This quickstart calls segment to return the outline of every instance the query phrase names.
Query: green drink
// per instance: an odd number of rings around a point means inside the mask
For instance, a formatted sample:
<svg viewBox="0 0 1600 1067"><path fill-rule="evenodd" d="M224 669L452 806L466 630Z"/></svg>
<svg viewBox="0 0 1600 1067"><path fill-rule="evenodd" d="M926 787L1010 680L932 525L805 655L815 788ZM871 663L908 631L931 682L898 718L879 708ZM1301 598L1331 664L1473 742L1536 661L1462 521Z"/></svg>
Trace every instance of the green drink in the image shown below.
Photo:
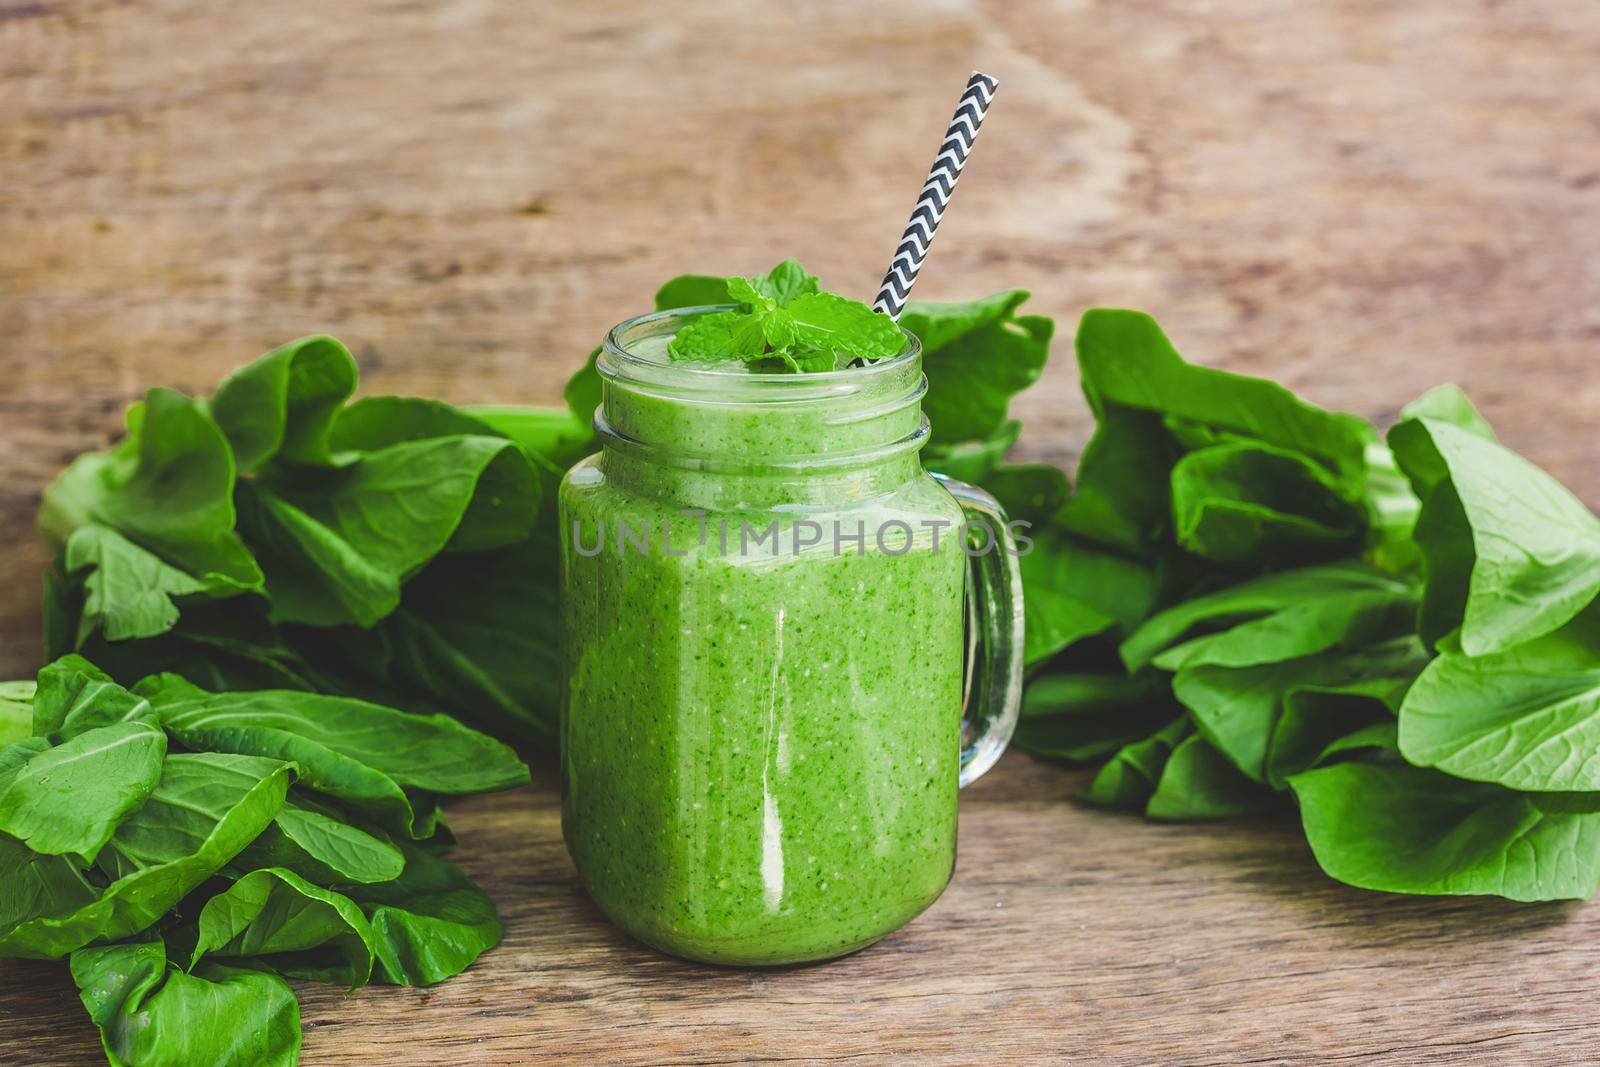
<svg viewBox="0 0 1600 1067"><path fill-rule="evenodd" d="M1020 606L1003 518L983 494L955 484L967 506L921 468L923 376L914 338L901 355L871 365L815 374L754 374L741 363L674 363L665 354L668 339L705 309L645 316L613 330L599 364L607 389L598 420L604 449L569 472L561 488L567 692L562 723L563 823L568 847L591 895L619 928L674 955L727 964L772 965L827 958L858 949L908 921L939 897L953 870L958 779L975 776L997 757L1014 722ZM979 698L990 722L963 756L964 584L972 564L980 574L977 624L986 641ZM1000 542L985 556L970 560L961 527L977 511Z"/></svg>

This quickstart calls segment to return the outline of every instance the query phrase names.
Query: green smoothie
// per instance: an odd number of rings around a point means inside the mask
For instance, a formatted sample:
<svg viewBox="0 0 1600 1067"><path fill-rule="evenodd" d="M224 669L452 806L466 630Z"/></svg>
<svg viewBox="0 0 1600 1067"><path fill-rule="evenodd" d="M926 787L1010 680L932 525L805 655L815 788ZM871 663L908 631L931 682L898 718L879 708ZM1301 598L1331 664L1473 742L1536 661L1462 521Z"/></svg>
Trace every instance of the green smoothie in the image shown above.
<svg viewBox="0 0 1600 1067"><path fill-rule="evenodd" d="M608 386L600 418L605 450L570 471L561 488L567 688L562 728L563 824L568 847L592 898L621 929L671 954L725 964L772 965L828 958L860 948L911 919L939 896L951 875L955 847L966 559L956 538L962 509L920 466L922 380L918 354L822 375L761 375L736 364L683 368L662 356L668 320L622 335L600 364Z"/></svg>

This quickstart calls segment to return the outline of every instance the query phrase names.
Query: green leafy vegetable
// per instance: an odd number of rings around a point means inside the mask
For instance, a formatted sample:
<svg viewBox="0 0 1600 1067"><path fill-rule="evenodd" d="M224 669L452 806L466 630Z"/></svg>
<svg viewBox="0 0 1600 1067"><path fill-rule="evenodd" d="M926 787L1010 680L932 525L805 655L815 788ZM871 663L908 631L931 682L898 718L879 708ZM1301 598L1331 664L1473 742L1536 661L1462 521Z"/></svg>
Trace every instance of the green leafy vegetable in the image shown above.
<svg viewBox="0 0 1600 1067"><path fill-rule="evenodd" d="M1152 567L1114 552L1104 551L1052 526L1032 533L1033 550L1019 560L1027 598L1025 616L1025 658L1029 665L1039 664L1075 642L1135 623L1147 612L1157 597L1158 576Z"/></svg>
<svg viewBox="0 0 1600 1067"><path fill-rule="evenodd" d="M1192 734L1192 724L1186 714L1180 716L1144 739L1125 744L1099 770L1081 798L1089 803L1108 808L1144 810L1156 790L1164 769L1175 748Z"/></svg>
<svg viewBox="0 0 1600 1067"><path fill-rule="evenodd" d="M79 641L98 630L111 641L158 635L171 629L180 617L175 599L208 591L205 582L169 564L108 527L92 524L76 528L65 543L64 568L70 574L88 570L84 583L85 599L79 620Z"/></svg>
<svg viewBox="0 0 1600 1067"><path fill-rule="evenodd" d="M1390 430L1389 441L1423 504L1415 535L1427 565L1427 590L1422 619L1423 638L1435 643L1459 625L1461 650L1471 657L1496 652L1555 631L1593 602L1600 589L1600 521L1557 481L1514 453L1477 432L1431 418L1409 419Z"/></svg>
<svg viewBox="0 0 1600 1067"><path fill-rule="evenodd" d="M0 682L0 749L30 735L33 716L33 700L37 685L31 681Z"/></svg>
<svg viewBox="0 0 1600 1067"><path fill-rule="evenodd" d="M1016 743L1030 752L1075 761L1090 761L1102 758L1149 734L1151 730L1170 720L1175 711L1166 679L1155 672L1132 676L1079 673L1045 676L1029 687L1024 698Z"/></svg>
<svg viewBox="0 0 1600 1067"><path fill-rule="evenodd" d="M1349 738L1369 730L1377 730L1385 748L1394 749L1395 715L1413 678L1407 677L1368 678L1339 685L1301 685L1284 692L1281 712L1269 740L1265 766L1266 780L1274 789L1285 789L1290 776L1320 765L1334 754L1352 748ZM1371 738L1363 735L1356 744L1365 747Z"/></svg>
<svg viewBox="0 0 1600 1067"><path fill-rule="evenodd" d="M32 732L37 736L56 735L61 739L71 738L86 730L122 722L152 719L155 715L148 702L119 685L96 666L79 656L68 655L48 665L39 672L32 708Z"/></svg>
<svg viewBox="0 0 1600 1067"><path fill-rule="evenodd" d="M157 709L164 727L185 746L293 761L305 786L336 798L397 833L420 837L428 832L418 825L410 789L438 793L464 793L504 788L528 781L527 769L509 748L444 716L412 715L359 700L292 691L211 694L172 675L149 678L136 688Z"/></svg>
<svg viewBox="0 0 1600 1067"><path fill-rule="evenodd" d="M266 462L325 466L334 462L328 439L336 412L355 391L358 373L354 359L342 344L330 337L313 335L272 350L221 382L211 405L211 414L228 439L240 471L252 471Z"/></svg>
<svg viewBox="0 0 1600 1067"><path fill-rule="evenodd" d="M1530 792L1600 791L1600 637L1595 626L1574 624L1552 635L1491 655L1469 656L1450 644L1419 676L1399 709L1399 746L1406 759L1419 766L1434 767L1461 778L1494 783Z"/></svg>
<svg viewBox="0 0 1600 1067"><path fill-rule="evenodd" d="M1267 750L1287 693L1309 686L1333 686L1374 677L1391 677L1417 671L1427 657L1414 638L1408 637L1350 652L1336 652L1238 667L1183 666L1173 679L1173 692L1193 715L1199 732L1250 779L1265 782Z"/></svg>
<svg viewBox="0 0 1600 1067"><path fill-rule="evenodd" d="M165 733L150 723L134 721L87 730L58 746L41 751L13 770L0 775L0 829L38 853L74 855L84 867L93 861L121 821L144 802L160 779L167 746Z"/></svg>
<svg viewBox="0 0 1600 1067"><path fill-rule="evenodd" d="M298 1060L301 1038L298 1006L290 989L281 979L256 970L204 964L191 974L169 962L163 941L155 941L82 949L72 954L71 971L89 1015L99 1029L104 1050L112 1067L192 1067L201 1063L223 1067L292 1067Z"/></svg>
<svg viewBox="0 0 1600 1067"><path fill-rule="evenodd" d="M458 555L442 558L406 586L401 606L380 628L392 661L390 676L400 687L425 695L440 706L455 709L503 735L553 743L560 688L558 576L553 567L557 549L537 537L529 544L478 555Z"/></svg>
<svg viewBox="0 0 1600 1067"><path fill-rule="evenodd" d="M404 868L404 856L388 836L379 831L354 825L346 815L304 807L304 797L291 800L265 830L233 860L233 866L244 869L283 868L322 884L364 884L393 880ZM424 820L416 820L416 825L425 825Z"/></svg>
<svg viewBox="0 0 1600 1067"><path fill-rule="evenodd" d="M169 390L155 389L128 413L128 436L112 452L81 455L47 491L39 519L41 531L59 549L65 549L75 532L93 524L107 527L186 573L192 583L220 596L261 587L262 572L234 528L235 514L232 498L235 466L225 435L200 404ZM109 620L122 632L136 631L139 637L158 620L139 613L120 615L114 612L116 577L99 584L101 611L114 611ZM95 554L80 541L80 553Z"/></svg>
<svg viewBox="0 0 1600 1067"><path fill-rule="evenodd" d="M1346 762L1310 771L1288 779L1300 804L1306 835L1318 862L1331 877L1362 888L1424 894L1492 894L1523 901L1590 897L1600 885L1600 814L1568 812L1544 806L1538 797L1402 764Z"/></svg>
<svg viewBox="0 0 1600 1067"><path fill-rule="evenodd" d="M419 398L373 397L346 404L355 386L355 365L344 348L330 338L307 338L268 353L228 378L208 404L159 389L129 412L129 436L110 452L83 456L47 491L39 526L61 555L49 584L48 618L52 651L89 653L125 684L166 669L218 688L300 688L478 714L518 736L553 739L556 685L529 680L552 656L521 659L501 650L546 632L557 578L548 565L536 578L537 594L520 601L498 594L495 553L535 555L554 540L552 493L563 468L592 447L589 413L497 406L476 414ZM406 612L392 627L409 653L425 646L428 656L387 656L382 668L328 654L348 639L323 636L333 629L378 629ZM412 583L480 592L466 610L453 598L405 591ZM465 694L429 692L429 683L454 684L472 677ZM416 604L454 608L435 617L417 617ZM480 622L492 600L494 627ZM450 572L446 582L429 573L436 565Z"/></svg>
<svg viewBox="0 0 1600 1067"><path fill-rule="evenodd" d="M1280 804L1277 796L1243 775L1201 735L1191 735L1176 744L1167 758L1145 809L1149 817L1162 820L1211 820L1253 815L1270 810Z"/></svg>
<svg viewBox="0 0 1600 1067"><path fill-rule="evenodd" d="M1121 646L1122 661L1133 671L1153 661L1171 670L1183 665L1247 666L1299 657L1338 648L1351 648L1406 633L1417 602L1410 583L1387 576L1357 561L1340 562L1279 572L1187 600L1148 619ZM1184 641L1192 632L1213 629Z"/></svg>
<svg viewBox="0 0 1600 1067"><path fill-rule="evenodd" d="M290 764L247 756L195 753L167 756L160 781L143 806L122 821L98 859L98 866L112 880L104 890L69 910L55 908L29 915L0 933L0 954L46 959L60 957L91 942L116 940L145 929L226 863L265 828L282 805L291 774Z"/></svg>
<svg viewBox="0 0 1600 1067"><path fill-rule="evenodd" d="M413 846L401 846L406 855L406 868L398 879L378 885L354 887L348 892L371 921L376 955L385 980L400 985L429 985L453 976L498 942L504 932L491 901L452 864Z"/></svg>
<svg viewBox="0 0 1600 1067"><path fill-rule="evenodd" d="M924 368L931 385L923 405L934 433L926 454L929 466L943 470L942 459L963 442L991 440L1005 425L1010 397L1035 382L1044 368L1054 327L1052 320L1041 316L1017 316L1017 308L1030 297L1025 290L1008 290L977 301L962 303L913 302L906 306L899 323L922 342Z"/></svg>
<svg viewBox="0 0 1600 1067"><path fill-rule="evenodd" d="M356 700L295 691L210 693L171 675L151 677L130 692L82 657L66 656L41 671L37 683L3 687L40 732L0 748L0 955L71 959L74 976L113 1063L293 1063L300 1043L294 996L275 974L358 985L374 980L427 984L459 972L499 939L501 929L492 903L439 853L455 843L439 814L437 796L526 782L528 770L502 745L443 716L414 715ZM374 781L381 801L391 801L418 844L400 845L333 794L358 790Z"/></svg>
<svg viewBox="0 0 1600 1067"><path fill-rule="evenodd" d="M1252 441L1231 441L1192 451L1177 462L1171 472L1174 531L1180 545L1199 556L1228 566L1246 566L1264 557L1286 561L1344 553L1360 548L1364 532L1364 512L1357 502L1344 495L1334 477L1304 455Z"/></svg>
<svg viewBox="0 0 1600 1067"><path fill-rule="evenodd" d="M1366 448L1377 436L1367 423L1351 415L1327 412L1304 403L1278 384L1185 363L1152 318L1139 312L1097 309L1084 313L1077 337L1077 349L1086 392L1100 405L1159 413L1169 420L1186 420L1307 456L1323 464L1337 479L1358 489L1364 477Z"/></svg>
<svg viewBox="0 0 1600 1067"><path fill-rule="evenodd" d="M372 930L360 908L345 895L313 884L291 871L276 867L252 871L206 902L197 918L195 943L187 965L191 968L205 956L249 959L286 976L332 982L352 987L368 983L374 962Z"/></svg>

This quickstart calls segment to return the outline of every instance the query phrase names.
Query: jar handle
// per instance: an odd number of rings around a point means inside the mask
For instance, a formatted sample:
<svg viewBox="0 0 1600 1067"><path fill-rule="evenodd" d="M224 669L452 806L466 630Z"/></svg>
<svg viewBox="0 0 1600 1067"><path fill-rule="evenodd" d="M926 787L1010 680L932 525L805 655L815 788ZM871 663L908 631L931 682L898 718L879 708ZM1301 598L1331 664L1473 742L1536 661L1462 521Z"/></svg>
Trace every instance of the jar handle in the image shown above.
<svg viewBox="0 0 1600 1067"><path fill-rule="evenodd" d="M1023 685L1024 623L1023 589L1015 540L1005 512L995 498L980 488L939 474L933 474L962 508L967 520L961 529L969 562L966 586L967 654L963 686L962 748L960 758L959 786L964 787L981 777L1000 757L1017 726Z"/></svg>

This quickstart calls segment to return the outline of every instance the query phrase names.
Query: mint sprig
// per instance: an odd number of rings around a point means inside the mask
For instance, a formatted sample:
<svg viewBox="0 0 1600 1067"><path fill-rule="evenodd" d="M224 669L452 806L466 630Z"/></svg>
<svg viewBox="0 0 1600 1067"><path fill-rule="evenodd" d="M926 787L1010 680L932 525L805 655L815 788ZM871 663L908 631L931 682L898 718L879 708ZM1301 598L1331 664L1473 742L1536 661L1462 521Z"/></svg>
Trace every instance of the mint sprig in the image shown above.
<svg viewBox="0 0 1600 1067"><path fill-rule="evenodd" d="M819 290L817 278L791 257L755 278L732 277L725 280L728 297L739 309L706 315L682 328L667 349L673 360L706 362L743 361L757 369L803 373L835 370L859 361L870 362L900 354L905 341L894 321L857 301Z"/></svg>

